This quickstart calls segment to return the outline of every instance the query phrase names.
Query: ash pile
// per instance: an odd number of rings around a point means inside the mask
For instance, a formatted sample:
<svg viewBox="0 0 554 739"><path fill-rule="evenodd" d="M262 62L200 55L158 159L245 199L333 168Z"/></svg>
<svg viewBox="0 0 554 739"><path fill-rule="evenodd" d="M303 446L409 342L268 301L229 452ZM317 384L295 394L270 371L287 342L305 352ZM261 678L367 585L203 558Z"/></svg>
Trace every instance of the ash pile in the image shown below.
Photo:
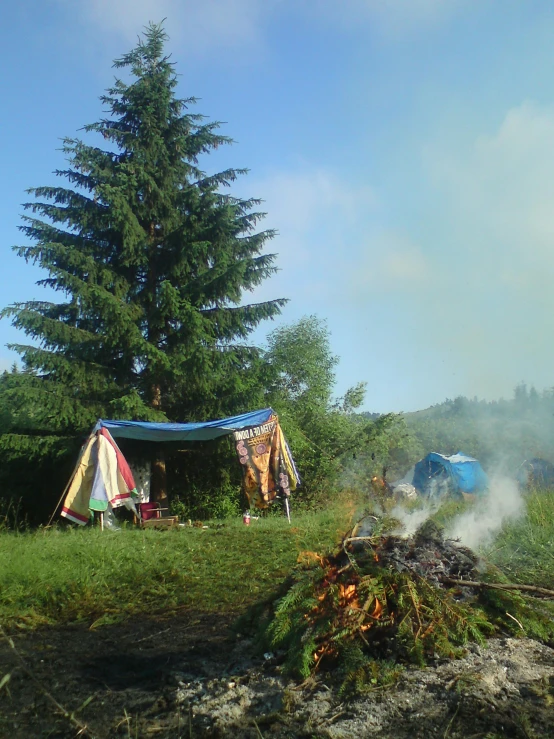
<svg viewBox="0 0 554 739"><path fill-rule="evenodd" d="M381 566L400 573L409 572L438 587L446 587L445 582L452 579L474 581L479 579L479 558L472 550L459 544L457 540L445 539L442 530L436 523L429 519L424 522L412 536L393 534L374 536L373 532L378 521L375 517L368 517L361 520L343 542L345 554L353 554L361 566L368 556ZM459 597L466 597L472 593L465 589Z"/></svg>

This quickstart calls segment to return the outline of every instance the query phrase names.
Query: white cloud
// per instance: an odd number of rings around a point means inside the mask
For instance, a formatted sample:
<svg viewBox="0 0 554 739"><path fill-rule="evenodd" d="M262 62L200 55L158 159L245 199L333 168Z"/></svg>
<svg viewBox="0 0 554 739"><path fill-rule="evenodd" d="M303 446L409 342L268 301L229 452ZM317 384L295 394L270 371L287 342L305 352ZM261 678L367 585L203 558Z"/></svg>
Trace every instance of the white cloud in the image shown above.
<svg viewBox="0 0 554 739"><path fill-rule="evenodd" d="M365 222L373 217L378 204L374 191L366 185L358 186L346 182L331 171L323 169L303 169L301 170L276 172L264 179L249 182L250 189L264 200L263 209L268 215L262 226L278 229L278 236L268 248L278 254L279 273L267 284L257 290L256 294L267 296L268 290L274 295L295 297L295 303L304 304L303 312L312 312L319 307L315 304L310 308L308 299L313 298L316 303L324 296L346 287L352 276L350 265L359 262L360 233Z"/></svg>
<svg viewBox="0 0 554 739"><path fill-rule="evenodd" d="M128 42L134 41L144 26L151 21L158 22L166 18L165 26L174 47L179 49L180 54L191 54L208 51L251 49L261 43L269 19L274 15L294 15L299 13L308 18L310 23L331 22L343 30L368 26L375 26L387 35L415 31L435 26L451 16L462 0L343 0L339 3L334 0L312 0L303 3L296 0L85 0L81 3L74 0L53 0L65 6L92 30L97 39L98 29L120 36Z"/></svg>
<svg viewBox="0 0 554 739"><path fill-rule="evenodd" d="M239 48L244 45L250 45L258 40L261 17L265 5L258 0L94 0L73 4L66 0L58 0L76 13L88 25L93 25L95 35L98 28L120 36L130 42L136 39L143 28L150 22L159 22L166 18L165 28L171 38L173 47L179 46L179 53L191 54L211 49Z"/></svg>
<svg viewBox="0 0 554 739"><path fill-rule="evenodd" d="M523 276L535 276L539 267L542 273L545 266L554 267L554 145L554 108L542 108L532 103L525 103L508 111L495 134L479 136L468 151L446 151L442 149L429 149L426 158L435 181L446 194L456 217L457 227L471 237L466 244L466 248L480 264L494 270L495 277L504 274L524 285Z"/></svg>
<svg viewBox="0 0 554 739"><path fill-rule="evenodd" d="M420 288L425 286L430 275L430 266L420 247L413 243L406 235L393 231L388 231L380 236L373 248L380 256L377 266L378 267L376 276L378 281L390 286L403 287L409 284L417 284Z"/></svg>
<svg viewBox="0 0 554 739"><path fill-rule="evenodd" d="M433 25L443 20L453 12L458 4L458 0L353 0L354 7L359 5L361 9L365 8L373 17L379 20L390 30L404 30L411 28Z"/></svg>
<svg viewBox="0 0 554 739"><path fill-rule="evenodd" d="M349 253L342 262L341 271L341 290L343 295L347 296L345 301L353 312L373 312L378 305L382 306L389 300L393 303L402 304L407 298L411 303L415 296L425 295L424 291L429 288L433 289L438 276L436 266L431 264L420 246L413 241L405 232L390 228L384 229L368 226L368 231L361 241L357 241Z"/></svg>
<svg viewBox="0 0 554 739"><path fill-rule="evenodd" d="M451 18L462 4L462 0L343 0L339 3L334 0L319 0L317 4L319 17L331 18L335 21L340 21L343 26L349 27L372 26L386 36L406 35L406 33L417 32L430 28L434 28ZM313 14L314 6L308 3L301 6L304 10Z"/></svg>
<svg viewBox="0 0 554 739"><path fill-rule="evenodd" d="M383 272L386 277L392 280L405 282L415 280L421 281L427 279L429 270L426 261L419 249L412 247L404 251L401 251L389 254L383 261Z"/></svg>
<svg viewBox="0 0 554 739"><path fill-rule="evenodd" d="M271 219L281 231L286 230L305 232L317 228L325 220L350 224L359 218L360 214L374 208L376 204L375 192L368 186L354 186L345 182L332 172L321 168L299 171L277 172L265 180L256 183L256 188L262 193Z"/></svg>

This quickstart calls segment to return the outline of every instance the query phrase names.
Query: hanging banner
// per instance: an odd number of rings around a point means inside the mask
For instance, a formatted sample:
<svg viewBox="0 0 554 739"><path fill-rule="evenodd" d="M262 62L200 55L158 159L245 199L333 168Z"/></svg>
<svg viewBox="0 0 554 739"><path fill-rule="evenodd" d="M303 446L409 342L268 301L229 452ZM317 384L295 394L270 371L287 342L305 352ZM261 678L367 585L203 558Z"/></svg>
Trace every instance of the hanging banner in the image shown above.
<svg viewBox="0 0 554 739"><path fill-rule="evenodd" d="M243 485L251 507L265 509L273 502L278 493L288 497L291 491L296 488L297 481L293 464L289 459L290 455L277 419L272 417L267 423L242 429L233 433L238 457L243 469Z"/></svg>

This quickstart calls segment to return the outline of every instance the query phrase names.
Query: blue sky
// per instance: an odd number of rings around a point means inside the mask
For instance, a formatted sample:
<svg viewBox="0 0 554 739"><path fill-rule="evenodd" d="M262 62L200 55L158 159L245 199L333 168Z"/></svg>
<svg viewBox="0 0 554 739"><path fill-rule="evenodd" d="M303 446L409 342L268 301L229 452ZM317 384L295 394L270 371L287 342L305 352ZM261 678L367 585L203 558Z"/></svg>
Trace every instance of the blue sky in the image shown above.
<svg viewBox="0 0 554 739"><path fill-rule="evenodd" d="M280 230L273 246L281 272L252 297L290 297L281 321L289 323L308 313L327 319L334 352L339 355L337 394L361 379L368 382L367 410L415 410L461 394L489 399L509 396L520 380L540 388L554 386L554 36L554 4L545 0L131 0L22 0L2 4L0 15L2 173L0 177L0 232L3 304L41 297L38 271L10 251L11 245L23 243L17 229L27 187L53 183L53 169L63 166L59 139L101 116L99 97L113 79L112 60L131 48L144 24L164 18L180 82L179 95L199 97L198 112L226 123L223 131L238 142L204 161L205 168L248 167L251 173L236 186L241 194L265 199L266 225ZM0 366L9 366L14 357L3 345L23 340L5 320L0 323ZM257 336L262 341L270 323Z"/></svg>

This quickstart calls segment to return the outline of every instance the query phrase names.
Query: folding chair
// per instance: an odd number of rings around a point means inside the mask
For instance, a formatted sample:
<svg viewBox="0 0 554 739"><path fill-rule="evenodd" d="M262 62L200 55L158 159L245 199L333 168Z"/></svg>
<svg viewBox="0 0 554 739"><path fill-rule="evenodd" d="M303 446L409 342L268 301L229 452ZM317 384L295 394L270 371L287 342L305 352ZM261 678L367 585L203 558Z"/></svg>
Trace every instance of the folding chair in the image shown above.
<svg viewBox="0 0 554 739"><path fill-rule="evenodd" d="M159 502L148 502L138 504L138 522L141 528L169 528L177 526L179 521L178 516L162 516L162 512L167 512L169 508L162 508Z"/></svg>

